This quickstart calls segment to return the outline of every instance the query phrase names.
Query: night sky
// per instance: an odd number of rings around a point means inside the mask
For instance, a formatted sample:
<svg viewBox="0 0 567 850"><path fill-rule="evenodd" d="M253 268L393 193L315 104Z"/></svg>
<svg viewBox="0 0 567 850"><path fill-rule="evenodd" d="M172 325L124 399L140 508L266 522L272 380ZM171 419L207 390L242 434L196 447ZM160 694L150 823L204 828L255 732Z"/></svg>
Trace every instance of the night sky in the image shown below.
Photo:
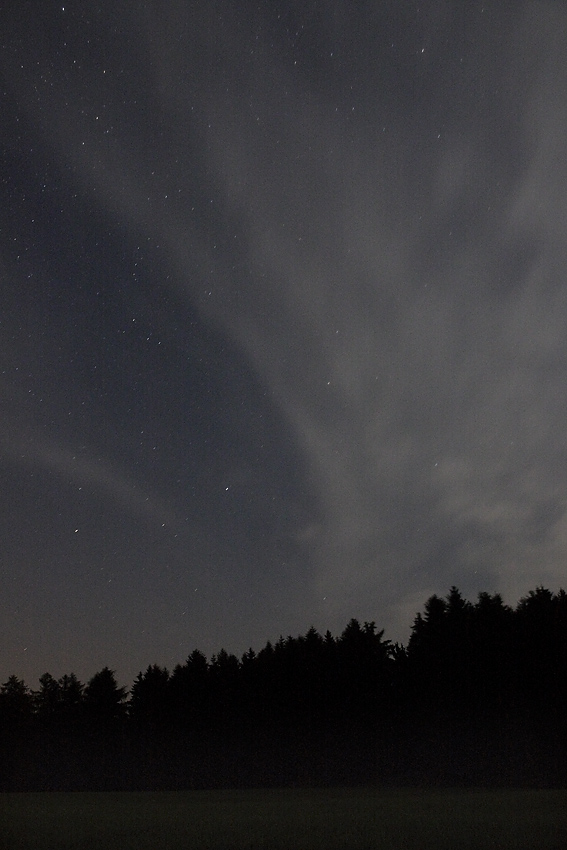
<svg viewBox="0 0 567 850"><path fill-rule="evenodd" d="M0 536L0 682L14 672L35 687L40 674L91 676L107 664L126 685L151 662L172 667L198 646L208 657L222 647L237 654L311 627L338 635L351 617L375 621L389 639L407 642L412 619L431 593L445 594L453 583L472 601L479 591L500 592L510 604L540 583L556 591L567 581L567 10L562 2L493 3L307 0L72 1L4 3L0 16Z"/></svg>

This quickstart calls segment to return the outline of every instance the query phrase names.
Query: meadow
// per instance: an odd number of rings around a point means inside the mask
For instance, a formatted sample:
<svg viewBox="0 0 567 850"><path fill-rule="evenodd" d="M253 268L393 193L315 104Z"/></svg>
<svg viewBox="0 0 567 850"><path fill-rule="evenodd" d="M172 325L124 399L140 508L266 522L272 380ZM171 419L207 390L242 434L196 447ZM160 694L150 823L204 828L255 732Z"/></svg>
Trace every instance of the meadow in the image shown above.
<svg viewBox="0 0 567 850"><path fill-rule="evenodd" d="M40 793L6 793L0 795L0 848L7 850L201 850L393 850L445 850L502 848L540 850L567 848L567 790L517 790L361 789L304 789L119 793L48 792Z"/></svg>

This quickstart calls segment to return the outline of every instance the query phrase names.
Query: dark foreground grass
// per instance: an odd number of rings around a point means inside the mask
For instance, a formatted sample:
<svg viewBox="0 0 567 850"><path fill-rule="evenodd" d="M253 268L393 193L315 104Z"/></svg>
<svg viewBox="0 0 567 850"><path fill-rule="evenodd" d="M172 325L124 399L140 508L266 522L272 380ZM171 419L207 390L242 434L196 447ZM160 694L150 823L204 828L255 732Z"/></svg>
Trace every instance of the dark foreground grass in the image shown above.
<svg viewBox="0 0 567 850"><path fill-rule="evenodd" d="M431 790L365 788L321 790L305 789L156 793L64 793L0 794L0 847L12 850L177 850L334 850L428 850L503 848L507 850L567 848L567 791L537 790Z"/></svg>

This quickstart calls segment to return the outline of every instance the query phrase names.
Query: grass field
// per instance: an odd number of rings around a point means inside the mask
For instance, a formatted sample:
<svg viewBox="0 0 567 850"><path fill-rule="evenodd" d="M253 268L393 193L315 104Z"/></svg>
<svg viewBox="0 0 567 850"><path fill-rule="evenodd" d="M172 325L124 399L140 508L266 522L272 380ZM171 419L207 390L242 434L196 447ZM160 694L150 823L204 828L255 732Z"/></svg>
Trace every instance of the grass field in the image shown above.
<svg viewBox="0 0 567 850"><path fill-rule="evenodd" d="M165 793L64 793L0 794L0 847L4 850L159 850L308 850L370 850L410 850L474 848L478 850L489 848L556 850L567 848L567 791L539 790L421 790L368 789L208 791Z"/></svg>

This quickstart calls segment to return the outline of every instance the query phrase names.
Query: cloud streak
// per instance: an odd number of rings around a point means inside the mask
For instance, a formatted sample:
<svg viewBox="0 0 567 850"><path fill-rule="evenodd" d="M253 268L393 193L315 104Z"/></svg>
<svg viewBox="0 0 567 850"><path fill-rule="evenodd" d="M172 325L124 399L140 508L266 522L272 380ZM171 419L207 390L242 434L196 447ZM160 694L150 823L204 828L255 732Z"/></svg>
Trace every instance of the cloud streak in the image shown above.
<svg viewBox="0 0 567 850"><path fill-rule="evenodd" d="M322 617L347 610L384 621L398 637L414 598L455 583L470 593L483 588L517 596L539 581L557 586L562 579L566 537L566 295L562 277L567 246L563 225L567 195L565 77L562 57L567 14L555 4L528 4L501 24L501 39L494 50L494 21L463 17L451 4L439 4L424 24L408 23L399 53L413 58L404 62L378 27L365 34L362 21L334 26L309 15L302 26L277 29L268 11L245 26L233 19L231 3L189 14L186 5L173 2L163 14L139 19L137 10L119 12L124 31L135 32L119 66L111 56L101 99L83 112L82 78L67 83L66 97L47 89L42 107L51 117L44 127L60 157L71 162L82 182L116 218L163 246L174 269L169 283L180 298L197 306L203 318L226 331L254 368L299 443L317 514L296 525L297 557L312 565L311 606ZM144 495L103 464L83 467L82 474L137 510L144 510ZM147 58L147 92L120 117L124 81L140 58ZM61 472L73 466L65 450L41 451L42 462ZM303 72L309 52L325 57L325 67ZM337 98L333 82L353 93ZM28 114L43 122L28 96ZM427 96L418 88L427 79Z"/></svg>
<svg viewBox="0 0 567 850"><path fill-rule="evenodd" d="M559 459L564 455L566 305L560 270L567 244L557 224L565 217L563 107L558 101L558 43L545 60L539 53L549 26L563 31L566 17L548 6L540 6L536 22L529 12L505 32L501 49L511 66L522 63L513 54L536 56L526 95L507 78L490 76L498 68L475 68L488 95L505 87L507 113L499 114L499 96L479 104L464 126L441 126L425 156L413 123L408 133L386 118L383 137L379 122L339 124L315 91L296 89L286 118L297 133L286 139L287 157L268 159L251 121L232 117L216 136L215 159L226 186L243 188L227 193L246 226L256 311L228 320L277 395L307 454L324 518L311 541L318 569L317 593L360 608L364 600L402 600L409 583L442 590L445 580L476 590L483 585L517 595L537 581L555 584L561 581L566 482ZM271 77L271 101L260 93L256 100L267 105L258 122L270 128L274 139L286 84L275 97ZM442 73L438 82L449 102L459 95ZM526 158L518 152L530 149L525 127L540 127ZM274 303L287 325L274 334ZM477 43L464 63L473 68ZM476 122L489 126L481 137Z"/></svg>
<svg viewBox="0 0 567 850"><path fill-rule="evenodd" d="M0 448L5 459L22 467L30 469L37 473L44 472L55 476L67 485L78 491L92 492L97 491L117 507L132 515L142 516L156 524L180 528L185 525L163 500L117 469L116 464L110 464L85 452L86 447L74 450L41 437L39 433L29 430L25 438L15 436L6 426L5 422L0 437Z"/></svg>

